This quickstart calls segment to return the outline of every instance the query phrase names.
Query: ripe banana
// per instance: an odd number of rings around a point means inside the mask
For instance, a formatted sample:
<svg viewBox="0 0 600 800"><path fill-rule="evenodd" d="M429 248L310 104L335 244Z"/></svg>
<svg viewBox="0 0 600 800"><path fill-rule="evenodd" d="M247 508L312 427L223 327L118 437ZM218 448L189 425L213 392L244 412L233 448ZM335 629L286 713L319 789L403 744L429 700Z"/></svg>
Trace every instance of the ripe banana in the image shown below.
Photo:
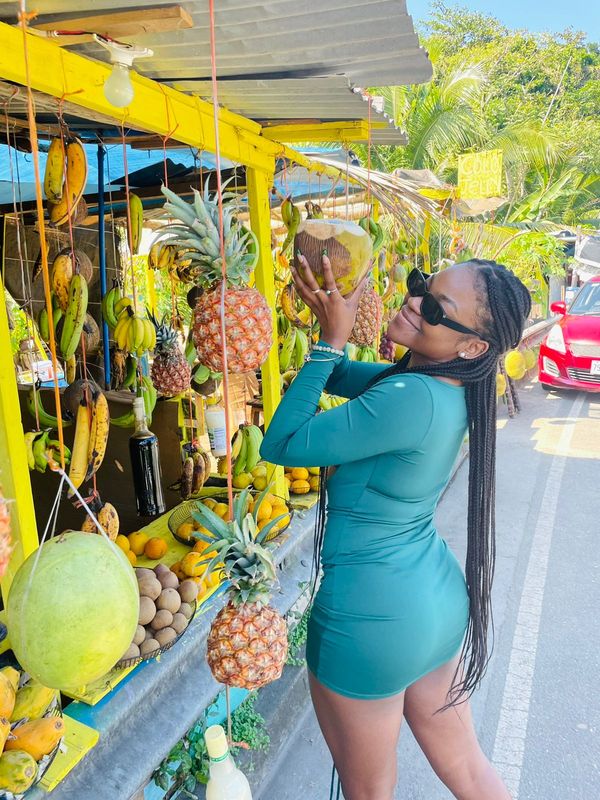
<svg viewBox="0 0 600 800"><path fill-rule="evenodd" d="M293 283L289 283L283 289L280 296L280 302L283 313L288 320L295 325L301 327L306 327L310 324L311 310L301 302L298 302L298 298ZM302 305L301 311L297 311L297 305Z"/></svg>
<svg viewBox="0 0 600 800"><path fill-rule="evenodd" d="M69 472L69 478L75 487L79 488L85 479L88 463L88 451L90 439L90 430L88 408L85 398L82 399L77 411L75 435ZM73 491L69 487L68 497L73 496Z"/></svg>
<svg viewBox="0 0 600 800"><path fill-rule="evenodd" d="M99 391L93 400L91 429L88 442L87 461L87 468L85 480L90 480L100 467L104 458L108 438L110 421L108 403L106 397L103 392Z"/></svg>
<svg viewBox="0 0 600 800"><path fill-rule="evenodd" d="M59 203L63 195L63 184L65 176L65 151L62 139L60 136L53 139L49 148L45 170L44 181L44 189L47 200L53 203Z"/></svg>
<svg viewBox="0 0 600 800"><path fill-rule="evenodd" d="M83 194L87 180L88 171L86 153L80 140L74 139L66 147L66 172L64 188L61 199L57 203L49 202L50 221L56 225L62 225L66 223L70 216L74 215L77 205Z"/></svg>
<svg viewBox="0 0 600 800"><path fill-rule="evenodd" d="M82 275L76 273L72 276L69 291L69 300L66 312L61 336L60 347L63 358L68 359L75 353L80 340L87 311L88 297L88 290L87 283Z"/></svg>
<svg viewBox="0 0 600 800"><path fill-rule="evenodd" d="M119 532L120 524L119 517L116 508L110 503L103 503L98 496L96 499L90 502L90 508L96 518L111 541L115 541ZM100 532L90 516L87 513L80 529L84 532L100 534Z"/></svg>
<svg viewBox="0 0 600 800"><path fill-rule="evenodd" d="M61 252L54 259L51 270L51 287L53 294L56 298L58 304L62 311L66 311L69 300L69 291L71 279L74 275L72 255L70 252Z"/></svg>
<svg viewBox="0 0 600 800"><path fill-rule="evenodd" d="M75 355L72 355L66 362L66 377L67 383L71 384L75 381L76 377L76 373L77 361Z"/></svg>
<svg viewBox="0 0 600 800"><path fill-rule="evenodd" d="M142 202L138 195L130 192L129 206L129 210L131 225L131 246L133 254L138 254L140 246L143 228L143 207Z"/></svg>
<svg viewBox="0 0 600 800"><path fill-rule="evenodd" d="M129 308L133 308L133 303L130 297L120 297L114 304L114 312L117 319L120 319L121 315L125 310Z"/></svg>
<svg viewBox="0 0 600 800"><path fill-rule="evenodd" d="M242 428L238 428L233 438L231 449L231 457L233 463L239 456L242 448L242 444L244 436Z"/></svg>
<svg viewBox="0 0 600 800"><path fill-rule="evenodd" d="M194 465L194 461L192 457L188 456L183 463L181 475L180 492L182 499L187 499L191 496L192 492Z"/></svg>
<svg viewBox="0 0 600 800"><path fill-rule="evenodd" d="M26 448L28 465L29 468L32 472L36 466L35 461L35 457L33 453L33 445L35 441L38 436L42 435L38 430L33 432L28 432L24 434L24 439Z"/></svg>
<svg viewBox="0 0 600 800"><path fill-rule="evenodd" d="M191 491L192 495L197 495L201 490L208 475L206 471L206 463L203 454L197 451L193 456L193 470Z"/></svg>

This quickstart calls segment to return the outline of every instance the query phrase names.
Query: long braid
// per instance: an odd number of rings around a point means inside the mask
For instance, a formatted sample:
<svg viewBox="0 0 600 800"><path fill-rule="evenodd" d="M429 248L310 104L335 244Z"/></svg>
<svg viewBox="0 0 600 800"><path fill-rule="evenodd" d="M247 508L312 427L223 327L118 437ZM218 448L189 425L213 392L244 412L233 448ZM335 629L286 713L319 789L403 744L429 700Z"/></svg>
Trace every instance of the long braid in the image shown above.
<svg viewBox="0 0 600 800"><path fill-rule="evenodd" d="M467 539L465 574L470 604L469 622L459 664L450 695L451 706L469 697L478 686L485 673L489 659L488 632L492 626L491 593L495 562L495 473L496 451L496 377L498 361L501 355L518 345L531 308L531 298L526 288L514 274L496 262L474 259L468 262L475 266L476 286L480 302L480 329L490 348L482 356L471 360L458 358L446 363L410 367L410 351L398 362L377 376L366 388L392 374L408 372L440 377L452 377L464 383L469 435L469 461ZM326 473L323 469L315 535L313 595L318 578L326 515Z"/></svg>

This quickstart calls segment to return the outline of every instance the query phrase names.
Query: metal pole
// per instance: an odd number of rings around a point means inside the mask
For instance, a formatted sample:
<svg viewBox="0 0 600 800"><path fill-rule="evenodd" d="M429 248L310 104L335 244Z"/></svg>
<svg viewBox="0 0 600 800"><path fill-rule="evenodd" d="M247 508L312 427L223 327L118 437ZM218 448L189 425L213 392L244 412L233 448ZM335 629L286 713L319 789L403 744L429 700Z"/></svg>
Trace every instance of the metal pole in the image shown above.
<svg viewBox="0 0 600 800"><path fill-rule="evenodd" d="M98 166L98 230L99 264L101 295L103 299L107 291L106 254L105 231L105 207L104 196L105 192L104 177L104 171L105 149L103 145L99 143L97 152ZM110 390L111 380L111 371L109 333L108 326L106 320L102 319L102 328L104 371L105 388Z"/></svg>

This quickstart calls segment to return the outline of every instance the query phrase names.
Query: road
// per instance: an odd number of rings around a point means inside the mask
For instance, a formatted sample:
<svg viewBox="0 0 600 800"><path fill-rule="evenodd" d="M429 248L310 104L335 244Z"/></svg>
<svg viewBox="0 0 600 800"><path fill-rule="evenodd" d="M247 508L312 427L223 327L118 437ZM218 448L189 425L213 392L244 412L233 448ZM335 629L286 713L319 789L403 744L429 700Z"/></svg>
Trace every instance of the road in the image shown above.
<svg viewBox="0 0 600 800"><path fill-rule="evenodd" d="M502 408L499 415L497 478L497 530L498 552L494 591L495 649L486 679L472 702L477 728L484 751L492 758L509 786L513 800L597 800L600 796L600 624L600 395L544 393L536 381L521 390L522 414L510 421ZM273 770L271 783L261 792L260 800L323 800L328 796L331 761L311 709ZM439 783L408 730L404 725L398 752L399 782L395 797L399 800L447 800L452 795ZM467 464L462 466L438 509L438 527L463 562L465 550Z"/></svg>

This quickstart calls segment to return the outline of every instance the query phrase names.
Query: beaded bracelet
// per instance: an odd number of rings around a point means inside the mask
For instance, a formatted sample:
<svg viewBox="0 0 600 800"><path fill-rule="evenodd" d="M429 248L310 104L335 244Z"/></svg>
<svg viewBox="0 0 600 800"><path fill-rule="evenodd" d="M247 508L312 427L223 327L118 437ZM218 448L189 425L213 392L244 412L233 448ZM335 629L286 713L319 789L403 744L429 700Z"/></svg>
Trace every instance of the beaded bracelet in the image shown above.
<svg viewBox="0 0 600 800"><path fill-rule="evenodd" d="M313 351L318 351L322 352L331 353L341 357L345 355L345 350L339 350L327 345L322 345L316 344L312 347Z"/></svg>
<svg viewBox="0 0 600 800"><path fill-rule="evenodd" d="M307 363L313 361L316 363L333 362L338 360L337 356L330 358L325 358L321 357L317 359L318 358L312 358L310 354L304 355L304 362Z"/></svg>

